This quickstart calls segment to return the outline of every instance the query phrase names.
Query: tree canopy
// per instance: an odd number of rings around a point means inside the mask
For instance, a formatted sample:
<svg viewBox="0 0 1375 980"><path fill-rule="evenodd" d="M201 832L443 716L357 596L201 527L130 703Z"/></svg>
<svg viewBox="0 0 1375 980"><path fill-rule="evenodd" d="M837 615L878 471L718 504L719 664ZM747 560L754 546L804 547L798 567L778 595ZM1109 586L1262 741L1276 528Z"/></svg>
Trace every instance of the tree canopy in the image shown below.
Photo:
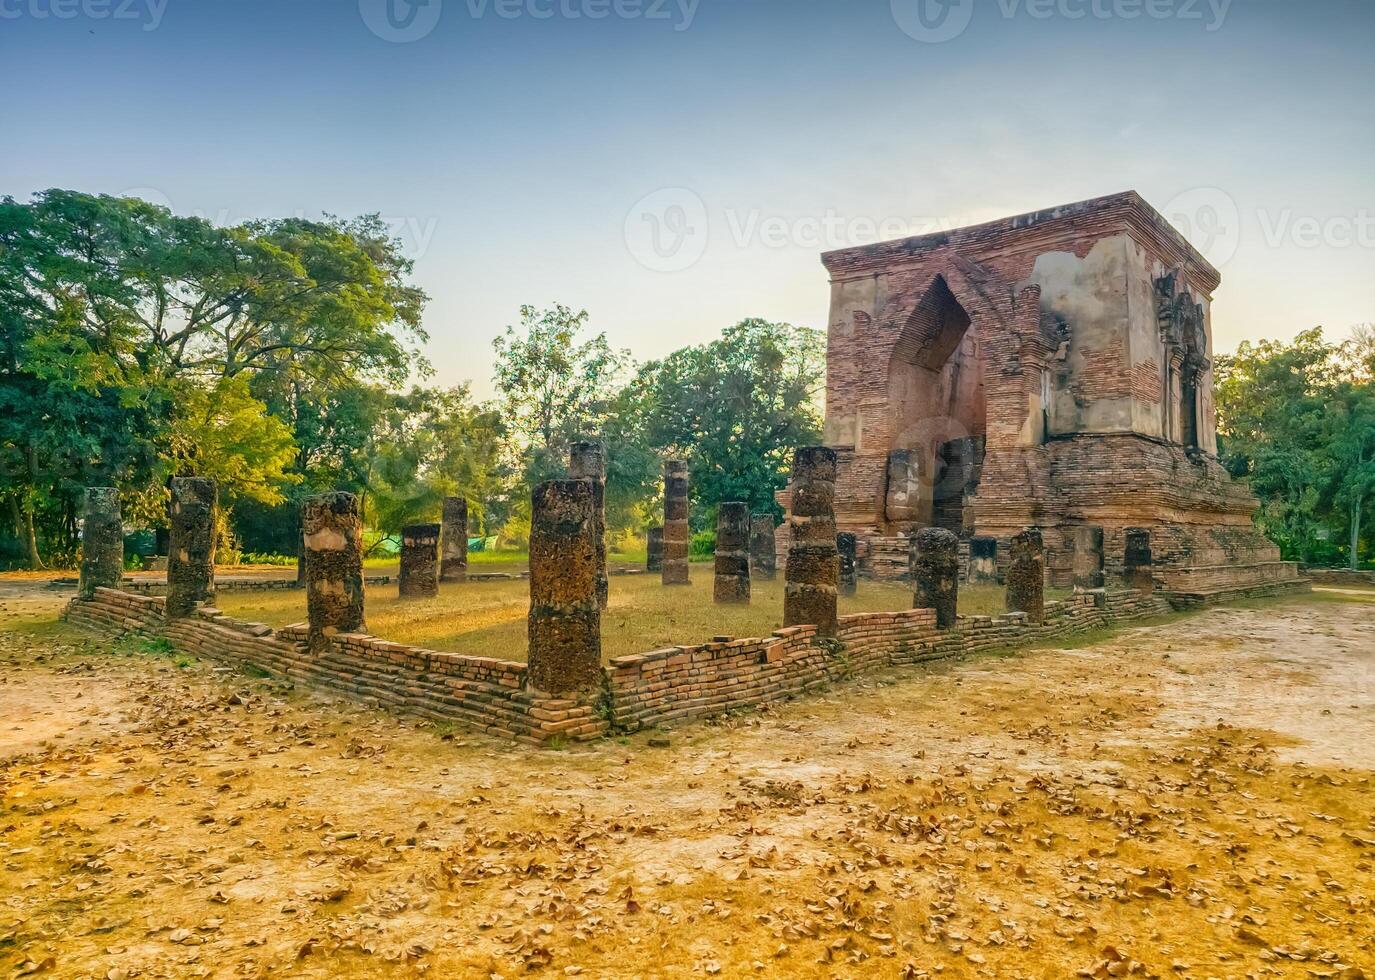
<svg viewBox="0 0 1375 980"><path fill-rule="evenodd" d="M1246 477L1263 504L1258 520L1288 558L1321 564L1345 559L1354 569L1370 550L1370 518L1375 489L1375 338L1370 328L1359 328L1351 340L1337 345L1326 340L1320 327L1300 333L1290 344L1271 341L1242 342L1235 354L1217 357L1216 401L1223 459L1233 476Z"/></svg>
<svg viewBox="0 0 1375 980"><path fill-rule="evenodd" d="M117 486L129 527L164 528L167 477L193 474L218 480L230 532L247 551L295 551L299 504L307 494L336 489L357 492L374 535L394 535L403 524L437 519L445 495L462 494L479 533L523 536L533 484L565 475L569 443L591 437L608 444L608 523L613 531L640 530L655 518L663 457L680 454L692 464L694 521L705 527L722 499L743 499L763 511L786 481L790 451L819 437L823 338L813 331L751 318L727 329L720 338L639 366L592 327L589 312L562 305L518 308L518 320L494 340L494 399L482 403L467 386L435 387L423 353L425 293L412 282L412 265L378 217L264 220L223 227L137 199L51 189L26 202L0 198L0 503L10 520L0 538L6 561L69 566L79 546L81 498L87 485Z"/></svg>

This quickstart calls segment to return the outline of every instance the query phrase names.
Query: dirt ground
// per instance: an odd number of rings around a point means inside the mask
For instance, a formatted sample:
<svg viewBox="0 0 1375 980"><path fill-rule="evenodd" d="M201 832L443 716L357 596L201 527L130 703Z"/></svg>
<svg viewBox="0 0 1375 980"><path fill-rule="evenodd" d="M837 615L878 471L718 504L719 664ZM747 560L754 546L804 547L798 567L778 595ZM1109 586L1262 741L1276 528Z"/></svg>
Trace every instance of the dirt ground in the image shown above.
<svg viewBox="0 0 1375 980"><path fill-rule="evenodd" d="M59 595L0 582L0 962L14 975L115 978L208 976L669 977L679 976L1364 978L1375 974L1375 592L1326 591L1305 599L1216 609L1083 642L862 679L768 712L559 750L529 750L391 715L135 643L114 649L52 623Z"/></svg>

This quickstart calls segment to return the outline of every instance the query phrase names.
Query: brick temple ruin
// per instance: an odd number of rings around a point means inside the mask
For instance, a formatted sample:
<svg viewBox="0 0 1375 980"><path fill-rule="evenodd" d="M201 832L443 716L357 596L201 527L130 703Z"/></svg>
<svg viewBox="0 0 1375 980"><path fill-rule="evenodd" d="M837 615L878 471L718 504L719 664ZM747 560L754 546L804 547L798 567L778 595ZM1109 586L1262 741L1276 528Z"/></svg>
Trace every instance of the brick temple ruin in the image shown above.
<svg viewBox="0 0 1375 980"><path fill-rule="evenodd" d="M1308 587L1251 522L1257 503L1216 461L1208 307L1220 275L1135 193L1129 193L945 233L826 254L833 290L829 337L826 442L795 451L783 527L739 501L721 501L712 597L719 603L751 602L751 578L772 579L783 557L783 627L764 637L729 637L602 660L601 615L609 596L605 519L606 451L593 441L572 446L568 479L543 483L532 492L527 663L394 644L365 632L361 510L353 493L312 496L302 508L307 622L276 629L227 617L214 607L214 481L186 478L170 484L171 543L166 598L122 591L123 543L117 490L88 489L80 591L66 610L68 621L113 635L159 636L178 649L346 692L377 704L533 743L592 738L765 706L874 670L1017 646L1219 600ZM398 590L405 597L433 597L441 580L466 588L466 502L446 501L443 522L405 527ZM689 586L689 465L665 459L663 523L650 529L647 565L666 587ZM859 588L856 573L913 579L912 609L842 614L839 599ZM1006 614L959 616L960 581L1004 583ZM1068 598L1046 597L1046 584L1075 587Z"/></svg>
<svg viewBox="0 0 1375 980"><path fill-rule="evenodd" d="M1155 577L1169 590L1202 596L1292 581L1299 573L1252 524L1257 502L1217 461L1209 306L1222 278L1217 270L1134 191L955 230L827 253L821 258L831 277L825 443L837 452L836 526L858 536L860 569L875 577L898 577L908 570L910 536L925 526L944 528L959 536L966 562L971 542L1005 574L1009 544L1026 527L1041 530L1050 585L1071 585L1077 528L1102 527L1108 574L1121 577L1128 528L1149 532ZM787 510L792 494L785 490L778 499Z"/></svg>

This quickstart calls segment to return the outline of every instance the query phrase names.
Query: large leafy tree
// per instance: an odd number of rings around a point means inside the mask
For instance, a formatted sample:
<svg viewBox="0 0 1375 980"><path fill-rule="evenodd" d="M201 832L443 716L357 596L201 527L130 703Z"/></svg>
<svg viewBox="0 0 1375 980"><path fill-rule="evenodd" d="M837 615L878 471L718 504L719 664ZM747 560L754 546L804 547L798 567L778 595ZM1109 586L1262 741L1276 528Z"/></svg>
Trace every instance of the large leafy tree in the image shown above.
<svg viewBox="0 0 1375 980"><path fill-rule="evenodd" d="M1333 561L1342 550L1353 568L1358 566L1375 496L1375 387L1371 380L1368 333L1359 332L1353 341L1335 345L1324 338L1321 327L1303 332L1288 344L1272 341L1242 342L1235 354L1218 357L1216 397L1224 461L1234 476L1247 477L1262 504L1259 520L1287 557L1310 562ZM1346 542L1344 550L1334 542L1334 533Z"/></svg>
<svg viewBox="0 0 1375 980"><path fill-rule="evenodd" d="M469 501L470 525L480 530L503 523L509 508L506 477L501 458L505 429L500 415L490 407L473 403L467 385L446 389L414 388L407 394L391 396L391 403L380 419L372 440L370 468L364 500L367 521L378 530L394 534L407 524L439 520L445 496L460 495Z"/></svg>
<svg viewBox="0 0 1375 980"><path fill-rule="evenodd" d="M424 294L408 282L411 267L376 216L351 221L284 219L220 228L139 200L52 190L27 203L0 199L0 311L4 359L0 366L0 438L7 461L0 490L35 563L41 537L56 550L73 545L81 486L110 481L126 489L126 513L155 515L161 505L154 488L171 472L209 472L226 476L228 499L270 500L303 475L298 445L296 467L285 467L281 427L251 417L287 386L329 404L333 392L371 382L402 383L416 366ZM291 415L279 415L292 441L309 429ZM232 399L210 412L200 396Z"/></svg>
<svg viewBox="0 0 1375 980"><path fill-rule="evenodd" d="M561 304L543 311L527 305L520 308L520 325L508 327L494 342L496 357L494 376L502 415L508 430L513 459L528 486L564 474L569 443L600 431L609 416L619 381L629 359L627 352L612 350L603 333L583 339L589 316L585 310L575 312Z"/></svg>
<svg viewBox="0 0 1375 980"><path fill-rule="evenodd" d="M681 349L660 361L645 364L637 381L649 402L645 412L645 439L665 454L681 456L689 462L693 496L707 513L726 500L745 500L755 511L776 511L773 494L786 486L794 448L818 442L821 432L820 392L824 381L824 339L818 331L749 318L725 330L720 340Z"/></svg>

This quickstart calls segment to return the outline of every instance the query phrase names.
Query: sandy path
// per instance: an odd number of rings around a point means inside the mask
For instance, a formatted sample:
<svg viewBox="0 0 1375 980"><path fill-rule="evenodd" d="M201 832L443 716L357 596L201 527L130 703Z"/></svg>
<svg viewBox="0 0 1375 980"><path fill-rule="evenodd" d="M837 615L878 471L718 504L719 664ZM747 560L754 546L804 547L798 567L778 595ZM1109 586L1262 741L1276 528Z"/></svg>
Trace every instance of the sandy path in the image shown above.
<svg viewBox="0 0 1375 980"><path fill-rule="evenodd" d="M403 719L146 648L111 651L56 627L0 628L0 787L0 960L51 976L523 976L993 976L1370 977L1375 947L1375 691L1375 604L1358 595L1209 611L1071 650L1040 650L857 681L780 710L672 732L670 749L649 749L646 735L561 751L529 751Z"/></svg>

